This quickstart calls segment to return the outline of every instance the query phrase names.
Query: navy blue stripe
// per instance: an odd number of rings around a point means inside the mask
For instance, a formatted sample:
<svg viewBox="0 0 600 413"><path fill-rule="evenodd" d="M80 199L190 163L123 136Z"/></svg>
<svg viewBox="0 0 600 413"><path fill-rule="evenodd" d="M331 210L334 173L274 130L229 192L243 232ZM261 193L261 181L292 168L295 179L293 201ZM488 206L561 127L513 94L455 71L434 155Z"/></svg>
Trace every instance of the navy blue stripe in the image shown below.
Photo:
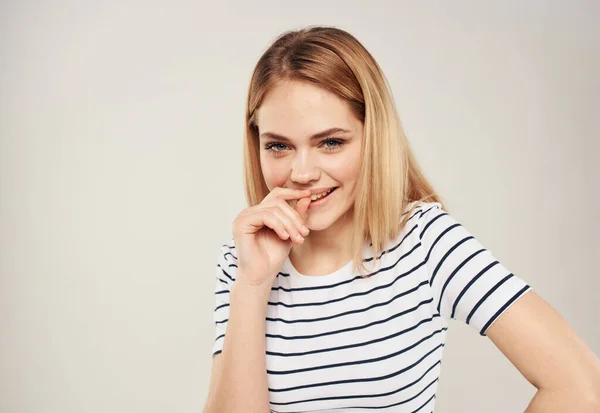
<svg viewBox="0 0 600 413"><path fill-rule="evenodd" d="M422 210L422 204L416 204L416 201L413 201L407 204L407 205L411 204L415 204L410 208L406 208L406 210L400 215L403 216L415 210Z"/></svg>
<svg viewBox="0 0 600 413"><path fill-rule="evenodd" d="M434 388L434 393L428 400L415 410L412 412L410 413L418 413L419 411L420 410L431 402L431 400L435 399L436 398L436 394L437 388L438 387ZM434 413L433 410L429 413ZM439 381L439 376L438 379Z"/></svg>
<svg viewBox="0 0 600 413"><path fill-rule="evenodd" d="M419 327L419 326L432 321L436 318L440 317L440 314L436 314L431 317L421 320L415 325L387 336L363 342L334 347L330 347L303 352L285 353L267 351L266 354L271 356L292 357L302 356L319 353L329 352L353 348L360 347L385 341L407 333ZM447 330L446 326L443 330Z"/></svg>
<svg viewBox="0 0 600 413"><path fill-rule="evenodd" d="M404 242L406 238L411 235L414 230L419 226L415 225L414 225L412 229L406 234L405 235L400 242L393 247L388 250L383 251L376 259L380 259L384 254L392 252L396 249ZM363 259L363 262L368 262L372 261L375 257L371 257L369 258Z"/></svg>
<svg viewBox="0 0 600 413"><path fill-rule="evenodd" d="M489 327L502 313L506 308L510 306L513 302L527 291L530 287L531 286L527 285L524 287L518 292L506 303L499 309L489 321L485 324L480 333L480 335L485 336L485 332Z"/></svg>
<svg viewBox="0 0 600 413"><path fill-rule="evenodd" d="M412 212L415 212L407 219L406 223L407 223L413 219L414 217L418 215L423 211L422 208L418 208L420 209L416 209ZM408 211L404 213L403 212L402 216L407 214L410 211Z"/></svg>
<svg viewBox="0 0 600 413"><path fill-rule="evenodd" d="M264 335L267 337L274 338L278 338L286 340L305 339L320 337L330 335L338 334L350 331L360 330L371 326L381 324L402 316L409 313L417 310L421 306L432 302L434 299L429 299L419 303L414 307L409 309L393 315L385 319L372 322L361 326L351 327L339 330L331 331L323 333L310 335L294 336L286 336L270 334Z"/></svg>
<svg viewBox="0 0 600 413"><path fill-rule="evenodd" d="M330 289L341 285L348 284L354 281L359 280L365 281L362 276L358 275L353 278L336 283L322 286L316 286L293 288L285 288L281 286L271 288L271 290L275 290L280 289L287 292L296 291L307 291L323 289ZM366 276L369 277L378 273L391 270L403 259L408 256L422 245L418 243L409 251L402 256L393 264L387 267L384 267ZM415 267L397 277L396 280L413 272L425 264L422 262ZM275 303L269 302L268 305L281 305L288 306L281 303ZM300 306L298 305L287 304L290 306ZM301 304L304 305L311 305L311 303ZM387 285L388 286L393 284L393 282ZM289 273L284 275L289 276Z"/></svg>
<svg viewBox="0 0 600 413"><path fill-rule="evenodd" d="M438 205L435 205L431 207L421 213L420 218L421 218L431 210L435 208L441 209L440 208Z"/></svg>
<svg viewBox="0 0 600 413"><path fill-rule="evenodd" d="M447 287L451 281L458 272L462 268L471 260L476 256L481 253L487 250L485 248L479 250L472 254L468 257L459 265L456 268L448 277L445 282L441 291L438 303L437 310L439 313L440 311L441 304L443 297L444 293Z"/></svg>
<svg viewBox="0 0 600 413"><path fill-rule="evenodd" d="M374 304L365 308L348 311L328 316L309 319L299 319L289 320L281 318L275 318L267 317L265 320L275 322L277 321L289 324L307 322L305 323L324 321L351 314L355 314L365 312L373 308L384 306L391 303L397 299L414 292L424 285L428 285L428 281L423 281L417 285L417 286L402 292L396 295L387 301ZM384 288L381 286L367 292L355 293L349 296L338 299L331 300L323 303L312 303L315 305L324 305L333 302L341 301L352 296L359 296L366 295L375 290ZM295 305L286 305L286 307L296 307L301 305L299 304Z"/></svg>
<svg viewBox="0 0 600 413"><path fill-rule="evenodd" d="M271 404L276 405L289 405L307 402L338 400L360 399L371 398L384 397L392 395L398 393L407 389L417 384L431 371L439 365L441 365L441 361L438 360L431 366L418 378L412 382L399 388L389 392L373 394L359 395L335 396L326 397L292 401L290 402L271 402ZM430 386L427 385L424 390ZM355 408L353 407L345 407L348 408Z"/></svg>
<svg viewBox="0 0 600 413"><path fill-rule="evenodd" d="M460 224L454 224L443 231L432 244L429 250L426 255L425 260L425 262L428 262L431 254L436 245L446 233L450 231L455 228L457 228L461 226Z"/></svg>
<svg viewBox="0 0 600 413"><path fill-rule="evenodd" d="M468 283L457 297L453 305L452 310L451 318L455 318L455 314L458 304L464 295L471 286L485 273L490 269L495 266L501 264L497 261L494 261L487 266L483 269L475 276Z"/></svg>
<svg viewBox="0 0 600 413"><path fill-rule="evenodd" d="M215 312L221 308L227 307L231 304L228 303L227 303L220 305L216 307L214 311L215 311Z"/></svg>
<svg viewBox="0 0 600 413"><path fill-rule="evenodd" d="M505 282L512 277L514 277L512 273L502 279L483 296L474 307L469 314L466 320L466 323L469 324L471 318L476 311L491 294L495 291Z"/></svg>
<svg viewBox="0 0 600 413"><path fill-rule="evenodd" d="M429 250L426 255L425 260L425 262L428 262L432 252L436 245L441 239L444 235L453 229L462 226L459 224L455 224L445 229L436 239L432 244Z"/></svg>
<svg viewBox="0 0 600 413"><path fill-rule="evenodd" d="M233 282L235 281L234 278L231 277L220 265L221 264L217 264L217 267L221 268L222 273L227 277Z"/></svg>
<svg viewBox="0 0 600 413"><path fill-rule="evenodd" d="M421 242L427 229L436 221L442 217L448 215L447 213L443 213L438 215L430 221L427 224L423 229L419 235Z"/></svg>
<svg viewBox="0 0 600 413"><path fill-rule="evenodd" d="M396 372L381 376L373 377L350 379L325 382L312 383L298 386L276 389L268 388L269 392L277 393L298 390L306 388L320 387L333 385L353 383L371 382L382 381L399 375L417 366L425 359L439 349L446 345L442 343L437 345L414 363Z"/></svg>
<svg viewBox="0 0 600 413"><path fill-rule="evenodd" d="M237 257L235 256L230 252L226 252L223 256L224 259L225 257L226 259L227 255L231 255L231 257L233 257L237 262Z"/></svg>
<svg viewBox="0 0 600 413"><path fill-rule="evenodd" d="M300 369L280 371L267 370L267 374L278 375L283 375L300 373L317 370L335 368L356 365L373 363L392 358L411 350L426 341L432 338L443 331L445 329L440 329L420 339L416 342L393 353L374 358L358 360L346 362L313 366Z"/></svg>
<svg viewBox="0 0 600 413"><path fill-rule="evenodd" d="M433 285L434 280L439 270L448 257L461 245L467 241L475 238L472 236L467 236L458 242L446 251L446 252L442 257L437 263L432 275L430 279L430 285ZM428 254L426 261L429 259L430 255ZM429 251L431 252L433 248Z"/></svg>
<svg viewBox="0 0 600 413"><path fill-rule="evenodd" d="M439 381L439 377L427 385L421 392L414 396L404 401L399 402L382 406L366 406L352 407L359 409L385 409L409 402L415 399L423 393L430 387L434 385L435 383ZM409 413L416 413L424 407L430 403L430 401L436 397L435 393L437 386L434 389L434 394L426 401L419 407L411 412Z"/></svg>

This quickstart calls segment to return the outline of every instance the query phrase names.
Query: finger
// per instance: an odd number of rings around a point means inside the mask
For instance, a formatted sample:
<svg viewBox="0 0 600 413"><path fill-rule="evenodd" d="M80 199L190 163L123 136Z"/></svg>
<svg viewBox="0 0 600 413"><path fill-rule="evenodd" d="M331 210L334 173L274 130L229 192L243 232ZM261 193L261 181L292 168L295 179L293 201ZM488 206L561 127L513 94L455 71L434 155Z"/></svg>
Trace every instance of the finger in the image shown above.
<svg viewBox="0 0 600 413"><path fill-rule="evenodd" d="M266 197L273 197L285 200L292 200L310 196L311 192L310 190L306 189L305 190L288 188L276 187Z"/></svg>
<svg viewBox="0 0 600 413"><path fill-rule="evenodd" d="M290 240L300 245L304 240L301 230L291 217L290 218L279 206L269 207L270 212L277 217L282 221L286 230L291 236Z"/></svg>
<svg viewBox="0 0 600 413"><path fill-rule="evenodd" d="M284 213L291 219L298 230L304 236L308 235L309 231L305 226L305 221L294 207L290 206L286 201L282 200L278 200L277 204Z"/></svg>
<svg viewBox="0 0 600 413"><path fill-rule="evenodd" d="M268 210L264 210L257 214L258 223L261 228L266 226L271 229L283 240L287 240L290 238L290 234L286 231L284 223L274 214Z"/></svg>
<svg viewBox="0 0 600 413"><path fill-rule="evenodd" d="M303 220L304 221L306 220L307 216L307 210L311 202L311 198L304 198L300 200L296 203L295 209L296 211Z"/></svg>

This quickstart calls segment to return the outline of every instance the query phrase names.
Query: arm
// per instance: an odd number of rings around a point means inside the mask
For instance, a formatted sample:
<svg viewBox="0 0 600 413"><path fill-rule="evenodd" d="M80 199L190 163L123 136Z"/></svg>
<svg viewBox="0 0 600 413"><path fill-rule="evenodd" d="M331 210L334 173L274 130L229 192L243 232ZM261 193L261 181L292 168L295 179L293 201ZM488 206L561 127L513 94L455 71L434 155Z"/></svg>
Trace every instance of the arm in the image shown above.
<svg viewBox="0 0 600 413"><path fill-rule="evenodd" d="M249 413L269 413L269 401L265 357L266 309L271 287L260 287L244 284L236 281L231 288L231 298L229 319L222 352L214 357L210 388L204 413L236 413L240 412Z"/></svg>
<svg viewBox="0 0 600 413"><path fill-rule="evenodd" d="M489 327L486 334L497 347L538 391L524 413L550 413L557 412L600 413L600 360L560 315L535 292L531 291L516 302Z"/></svg>

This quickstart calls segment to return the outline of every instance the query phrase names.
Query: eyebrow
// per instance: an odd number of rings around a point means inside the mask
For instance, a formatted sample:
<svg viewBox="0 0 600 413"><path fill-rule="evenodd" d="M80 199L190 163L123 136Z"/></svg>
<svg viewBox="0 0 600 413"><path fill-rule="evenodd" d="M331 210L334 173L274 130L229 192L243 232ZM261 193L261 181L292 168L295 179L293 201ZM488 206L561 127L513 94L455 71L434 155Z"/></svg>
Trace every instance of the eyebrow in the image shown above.
<svg viewBox="0 0 600 413"><path fill-rule="evenodd" d="M310 137L311 141L325 137L337 133L349 133L352 131L337 127L333 127L315 134ZM291 141L289 138L270 132L265 132L259 135L259 139L270 138L288 142Z"/></svg>

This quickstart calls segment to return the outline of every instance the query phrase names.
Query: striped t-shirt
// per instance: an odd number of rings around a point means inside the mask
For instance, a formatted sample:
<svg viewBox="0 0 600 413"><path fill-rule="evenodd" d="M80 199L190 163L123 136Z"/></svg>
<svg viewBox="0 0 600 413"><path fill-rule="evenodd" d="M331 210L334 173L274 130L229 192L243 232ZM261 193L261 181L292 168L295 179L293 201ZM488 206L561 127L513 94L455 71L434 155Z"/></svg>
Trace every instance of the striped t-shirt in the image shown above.
<svg viewBox="0 0 600 413"><path fill-rule="evenodd" d="M377 267L365 279L352 271L352 261L329 275L309 276L298 273L288 258L273 283L267 309L266 326L266 364L271 412L433 412L449 318L464 321L482 335L499 316L531 288L526 282L510 272L462 226L435 202L422 202L412 212L408 223L397 237L389 242ZM237 263L235 247L231 238L221 249L216 270L216 280L214 320L216 328L213 356L222 351L229 313L229 291L236 278ZM373 261L373 248L366 244L363 251L366 264Z"/></svg>

